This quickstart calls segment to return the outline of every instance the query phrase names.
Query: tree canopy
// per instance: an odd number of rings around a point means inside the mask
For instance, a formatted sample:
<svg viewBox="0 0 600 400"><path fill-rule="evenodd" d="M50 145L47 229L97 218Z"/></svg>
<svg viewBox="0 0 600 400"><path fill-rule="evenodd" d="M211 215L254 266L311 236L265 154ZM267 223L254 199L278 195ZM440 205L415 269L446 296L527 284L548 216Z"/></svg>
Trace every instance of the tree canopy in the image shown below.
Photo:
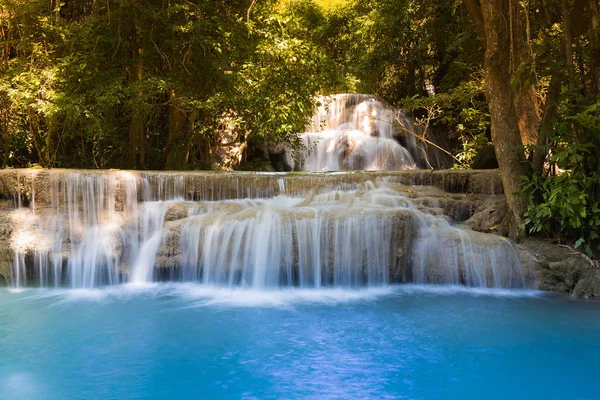
<svg viewBox="0 0 600 400"><path fill-rule="evenodd" d="M343 92L373 93L428 120L433 128L446 132L456 145L451 150L460 168L475 166L486 149L494 146L513 216L514 232L563 232L591 253L597 245L600 222L600 177L600 33L597 0L421 0L245 0L239 1L209 0L4 0L0 5L0 153L3 166L182 169L263 168L267 149L282 144L298 148L298 139L315 107L316 95Z"/></svg>

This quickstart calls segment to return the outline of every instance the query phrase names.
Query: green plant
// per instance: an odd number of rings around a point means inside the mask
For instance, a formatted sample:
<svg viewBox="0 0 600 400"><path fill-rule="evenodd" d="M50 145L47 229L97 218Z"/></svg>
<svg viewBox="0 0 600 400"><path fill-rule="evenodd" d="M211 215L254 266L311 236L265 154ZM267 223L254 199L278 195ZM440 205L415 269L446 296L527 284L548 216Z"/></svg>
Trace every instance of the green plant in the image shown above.
<svg viewBox="0 0 600 400"><path fill-rule="evenodd" d="M426 128L433 126L450 131L450 137L460 142L459 147L453 149L452 155L455 161L454 169L469 169L479 152L490 144L489 138L490 118L486 104L483 100L483 88L480 74L475 73L467 80L459 84L448 92L432 95L428 97L416 96L402 100L402 107L416 114L421 114L425 116L416 119L416 123Z"/></svg>
<svg viewBox="0 0 600 400"><path fill-rule="evenodd" d="M543 233L571 238L575 248L581 248L591 257L600 247L600 208L598 204L598 188L600 184L600 174L598 170L598 151L600 131L600 120L596 115L597 103L581 112L558 121L550 141L547 164L550 175L535 174L523 177L523 190L528 196L528 206L524 214L524 226L530 234Z"/></svg>

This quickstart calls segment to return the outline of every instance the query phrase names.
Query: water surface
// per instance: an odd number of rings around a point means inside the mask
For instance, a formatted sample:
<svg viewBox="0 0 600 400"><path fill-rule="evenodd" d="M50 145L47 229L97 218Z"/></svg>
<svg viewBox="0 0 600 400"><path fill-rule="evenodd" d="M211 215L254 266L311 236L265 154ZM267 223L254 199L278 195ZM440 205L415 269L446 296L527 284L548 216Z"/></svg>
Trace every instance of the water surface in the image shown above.
<svg viewBox="0 0 600 400"><path fill-rule="evenodd" d="M0 290L0 399L182 399L297 398L334 399L356 398L465 399L532 399L600 399L600 304L531 291L474 289L428 286L396 286L359 290L282 290L264 291L220 289L192 284L164 284L143 286L125 285L99 290Z"/></svg>

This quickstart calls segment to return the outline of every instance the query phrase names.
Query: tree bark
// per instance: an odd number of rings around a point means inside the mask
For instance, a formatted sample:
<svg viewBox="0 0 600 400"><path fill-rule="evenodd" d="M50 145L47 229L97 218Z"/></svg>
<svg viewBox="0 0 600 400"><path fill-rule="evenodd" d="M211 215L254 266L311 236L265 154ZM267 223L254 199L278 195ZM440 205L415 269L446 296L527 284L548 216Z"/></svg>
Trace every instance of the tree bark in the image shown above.
<svg viewBox="0 0 600 400"><path fill-rule="evenodd" d="M563 75L561 68L556 68L552 74L546 97L543 116L535 149L533 159L533 169L537 172L542 173L546 156L548 152L547 143L548 135L552 128L552 122L556 115L562 87Z"/></svg>
<svg viewBox="0 0 600 400"><path fill-rule="evenodd" d="M478 37L485 47L486 36L484 23L480 5L479 0L463 0L466 7L470 17L474 23Z"/></svg>
<svg viewBox="0 0 600 400"><path fill-rule="evenodd" d="M524 145L534 145L537 143L539 128L540 130L540 115L537 94L534 85L529 83L519 83L516 88L514 94L514 105L517 116L521 139Z"/></svg>
<svg viewBox="0 0 600 400"><path fill-rule="evenodd" d="M7 167L8 166L9 154L9 148L7 144L4 150L2 166L3 169Z"/></svg>
<svg viewBox="0 0 600 400"><path fill-rule="evenodd" d="M510 40L506 20L508 13L508 0L481 0L481 13L485 29L485 53L484 68L485 92L490 111L492 125L491 131L499 166L507 202L512 214L513 223L511 227L511 237L518 238L522 235L522 215L526 206L525 198L521 192L521 176L525 174L524 159L520 130L514 104L510 78L510 58L506 50L510 48Z"/></svg>
<svg viewBox="0 0 600 400"><path fill-rule="evenodd" d="M131 112L131 117L129 131L129 155L131 167L135 169L139 167L144 168L145 161L144 152L144 117L143 112L135 107ZM142 79L143 73L143 68L140 63L134 66L134 70L132 76L132 84ZM143 95L141 91L136 94L139 99Z"/></svg>
<svg viewBox="0 0 600 400"><path fill-rule="evenodd" d="M599 16L597 0L589 0L590 6L590 12L592 31L591 36L591 40L593 51L593 58L592 62L594 70L593 77L594 82L592 82L593 89L596 97L596 101L600 101L600 18ZM597 108L597 115L600 119L600 107Z"/></svg>
<svg viewBox="0 0 600 400"><path fill-rule="evenodd" d="M517 117L522 141L524 145L536 145L540 123L540 112L538 99L535 86L535 82L531 82L530 78L524 79L524 75L528 77L532 76L535 72L535 63L533 53L530 46L529 10L527 5L523 11L525 15L525 22L521 16L521 4L517 1L508 0L510 10L509 15L510 38L512 51L510 68L511 70L511 80L517 79L518 83L515 87L513 97L514 104ZM518 66L525 65L532 70L526 71Z"/></svg>
<svg viewBox="0 0 600 400"><path fill-rule="evenodd" d="M592 86L595 93L596 103L600 102L600 21L597 0L589 0L590 8L591 25L592 27L591 40L593 51L593 57L592 64L594 69ZM600 202L600 183L596 182L595 197L596 202ZM600 169L600 148L596 146L596 167ZM600 105L597 103L596 116L600 119Z"/></svg>
<svg viewBox="0 0 600 400"><path fill-rule="evenodd" d="M135 95L138 99L133 99L133 107L131 111L131 117L129 131L129 160L131 168L145 168L145 145L144 141L145 131L145 117L143 111L135 104L139 102L143 95L142 91L138 91ZM141 45L141 36L139 22L137 15L134 8L133 12L134 18L134 28L135 42L133 58L133 63L130 82L133 85L142 80L144 71L143 62L143 49Z"/></svg>
<svg viewBox="0 0 600 400"><path fill-rule="evenodd" d="M187 116L180 99L176 96L175 91L171 91L171 96L169 101L168 110L169 121L168 128L169 130L166 151L165 169L172 170L181 170L185 169L187 163L186 148Z"/></svg>
<svg viewBox="0 0 600 400"><path fill-rule="evenodd" d="M566 63L568 71L569 79L569 91L574 94L575 88L575 73L573 57L573 48L572 50L573 37L569 5L569 0L562 0L561 3L562 8L563 20L564 39Z"/></svg>
<svg viewBox="0 0 600 400"><path fill-rule="evenodd" d="M44 145L45 158L47 162L47 167L54 167L54 157L52 153L52 149L54 149L54 138L58 129L59 122L54 114L47 119L47 133L45 139L45 147Z"/></svg>

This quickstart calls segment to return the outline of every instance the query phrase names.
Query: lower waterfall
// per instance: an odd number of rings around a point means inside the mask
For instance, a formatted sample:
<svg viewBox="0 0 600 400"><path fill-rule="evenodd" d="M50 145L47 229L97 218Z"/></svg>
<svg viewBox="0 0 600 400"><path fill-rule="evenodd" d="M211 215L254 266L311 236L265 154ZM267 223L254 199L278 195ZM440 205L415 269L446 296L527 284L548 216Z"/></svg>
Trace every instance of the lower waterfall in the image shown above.
<svg viewBox="0 0 600 400"><path fill-rule="evenodd" d="M246 197L244 190L236 189L232 197L217 199L199 196L183 175L138 175L116 171L88 174L73 172L56 173L37 183L33 178L30 202L16 200L17 206L9 215L15 227L9 240L14 254L10 284L16 287L24 286L89 288L130 282L181 281L228 287L245 287L259 289L285 287L315 288L328 287L368 287L405 282L425 284L458 284L475 287L524 288L535 286L533 275L523 269L511 242L499 236L474 232L443 215L445 193L430 186L408 186L383 176L323 187L308 184L301 190L294 188L286 175L272 175L273 193L259 197ZM229 181L244 178L233 174L222 179Z"/></svg>

